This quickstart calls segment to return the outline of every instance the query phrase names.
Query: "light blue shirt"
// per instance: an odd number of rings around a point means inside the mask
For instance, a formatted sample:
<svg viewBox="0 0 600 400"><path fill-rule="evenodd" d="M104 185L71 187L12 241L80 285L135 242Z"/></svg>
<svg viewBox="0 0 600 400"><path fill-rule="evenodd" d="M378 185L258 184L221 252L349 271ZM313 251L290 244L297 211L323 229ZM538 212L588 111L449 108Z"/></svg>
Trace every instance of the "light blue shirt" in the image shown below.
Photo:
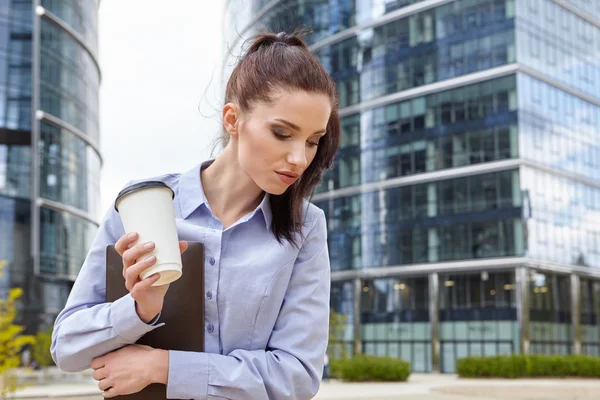
<svg viewBox="0 0 600 400"><path fill-rule="evenodd" d="M225 230L211 211L203 190L199 165L184 174L170 174L150 179L164 182L175 191L174 205L179 240L204 242L205 248L205 352L169 351L168 399L310 399L317 393L322 375L328 336L330 283L330 270L326 234L326 221L323 211L305 200L304 207L304 239L299 241L299 249L286 242L280 245L270 230L272 215L267 194L256 209ZM140 320L135 310L134 301L130 294L112 303L105 303L105 250L107 245L115 243L125 232L118 214L112 206L103 220L65 306L55 322L51 351L53 358L61 370L73 372L90 368L92 359L135 342L146 333L161 328L160 317L148 325Z"/></svg>

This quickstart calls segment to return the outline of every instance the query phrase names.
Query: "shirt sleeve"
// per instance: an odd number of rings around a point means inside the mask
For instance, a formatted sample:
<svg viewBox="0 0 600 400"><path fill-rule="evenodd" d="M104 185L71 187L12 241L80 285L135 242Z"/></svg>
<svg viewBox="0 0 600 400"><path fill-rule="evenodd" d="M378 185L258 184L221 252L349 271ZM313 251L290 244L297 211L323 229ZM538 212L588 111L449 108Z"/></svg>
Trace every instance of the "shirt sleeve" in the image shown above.
<svg viewBox="0 0 600 400"><path fill-rule="evenodd" d="M320 211L297 257L285 297L267 346L267 350L235 350L226 355L193 352L169 351L169 371L167 389L167 399L311 399L317 394L322 376L324 359L328 341L330 286L330 270L326 234L326 223L324 213Z"/></svg>
<svg viewBox="0 0 600 400"><path fill-rule="evenodd" d="M112 206L105 216L98 230L94 240L67 300L66 306L60 313L55 321L52 337L51 354L57 366L63 371L74 372L90 368L93 359L129 344L135 343L142 335L164 324L156 324L157 318L146 324L139 317L135 309L135 300L128 294L120 299L109 303L105 303L106 285L106 246L115 243L125 233L119 215Z"/></svg>

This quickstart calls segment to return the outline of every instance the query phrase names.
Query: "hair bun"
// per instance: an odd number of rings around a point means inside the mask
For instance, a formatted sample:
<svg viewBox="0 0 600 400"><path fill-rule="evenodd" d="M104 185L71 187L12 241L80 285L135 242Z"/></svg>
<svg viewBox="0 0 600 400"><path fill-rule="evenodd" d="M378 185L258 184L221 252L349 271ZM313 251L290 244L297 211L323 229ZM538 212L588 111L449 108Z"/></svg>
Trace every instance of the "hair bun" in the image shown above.
<svg viewBox="0 0 600 400"><path fill-rule="evenodd" d="M267 33L259 34L251 38L252 43L247 53L248 54L255 52L262 48L267 48L277 44L277 45L281 45L293 47L299 47L303 49L308 50L307 46L301 38L306 33L302 32L296 32L291 35L283 31L276 34L272 33Z"/></svg>

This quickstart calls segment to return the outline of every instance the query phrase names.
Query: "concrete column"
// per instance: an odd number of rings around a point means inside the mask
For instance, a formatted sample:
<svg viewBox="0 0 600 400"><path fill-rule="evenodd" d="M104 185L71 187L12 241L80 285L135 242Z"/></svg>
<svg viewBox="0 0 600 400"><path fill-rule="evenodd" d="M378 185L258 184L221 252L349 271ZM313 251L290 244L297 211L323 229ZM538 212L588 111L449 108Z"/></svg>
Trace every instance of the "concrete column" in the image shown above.
<svg viewBox="0 0 600 400"><path fill-rule="evenodd" d="M530 335L529 291L528 270L524 267L517 267L515 270L515 284L517 316L520 340L520 353L525 355L529 353Z"/></svg>
<svg viewBox="0 0 600 400"><path fill-rule="evenodd" d="M359 277L354 280L354 314L353 335L354 339L353 348L353 355L362 354L362 346L361 323L361 306L362 286L362 281Z"/></svg>
<svg viewBox="0 0 600 400"><path fill-rule="evenodd" d="M570 277L571 287L571 295L572 331L573 335L572 354L581 354L581 321L580 314L581 316L580 291L580 278L576 273L571 273Z"/></svg>
<svg viewBox="0 0 600 400"><path fill-rule="evenodd" d="M439 278L438 273L430 273L428 279L429 277L429 313L431 330L432 352L432 372L440 372L440 345L439 322Z"/></svg>
<svg viewBox="0 0 600 400"><path fill-rule="evenodd" d="M40 194L40 156L39 151L40 121L37 113L40 108L40 74L41 20L41 16L37 11L40 6L41 0L33 0L32 4L33 8L32 51L32 90L31 113L31 253L34 275L40 275L40 208L38 201Z"/></svg>

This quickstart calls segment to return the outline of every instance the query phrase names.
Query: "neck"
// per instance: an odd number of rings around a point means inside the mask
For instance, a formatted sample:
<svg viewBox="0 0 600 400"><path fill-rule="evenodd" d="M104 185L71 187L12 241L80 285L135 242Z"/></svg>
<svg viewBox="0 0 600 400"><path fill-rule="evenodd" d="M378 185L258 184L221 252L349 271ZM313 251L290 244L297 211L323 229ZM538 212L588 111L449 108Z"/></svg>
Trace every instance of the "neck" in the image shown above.
<svg viewBox="0 0 600 400"><path fill-rule="evenodd" d="M248 175L244 173L239 163L233 144L230 142L223 151L210 166L201 171L201 176L204 192L213 214L227 227L237 220L255 209L262 201L264 193Z"/></svg>

